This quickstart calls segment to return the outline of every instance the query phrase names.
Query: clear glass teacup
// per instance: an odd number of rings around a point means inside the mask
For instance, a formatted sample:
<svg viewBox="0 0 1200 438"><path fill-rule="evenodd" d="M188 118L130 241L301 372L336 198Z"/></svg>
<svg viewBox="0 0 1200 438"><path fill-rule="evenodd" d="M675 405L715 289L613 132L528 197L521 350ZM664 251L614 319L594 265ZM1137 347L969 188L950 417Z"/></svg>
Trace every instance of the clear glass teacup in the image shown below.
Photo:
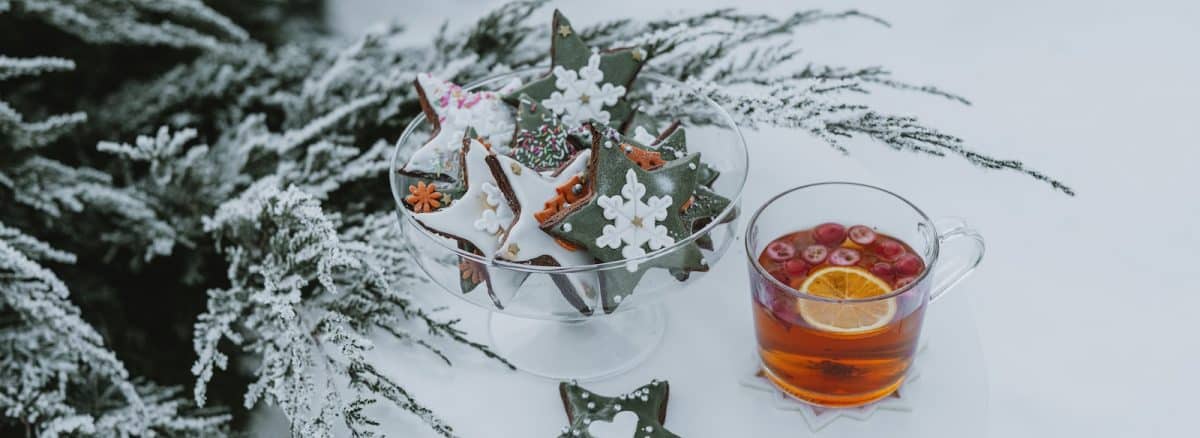
<svg viewBox="0 0 1200 438"><path fill-rule="evenodd" d="M745 240L750 276L757 339L763 374L781 389L803 401L824 407L849 407L867 404L889 395L903 384L918 345L925 307L967 276L980 263L985 249L982 236L958 219L933 220L906 199L886 190L858 183L826 182L793 188L771 199L750 218ZM965 243L953 258L942 252L944 243Z"/></svg>

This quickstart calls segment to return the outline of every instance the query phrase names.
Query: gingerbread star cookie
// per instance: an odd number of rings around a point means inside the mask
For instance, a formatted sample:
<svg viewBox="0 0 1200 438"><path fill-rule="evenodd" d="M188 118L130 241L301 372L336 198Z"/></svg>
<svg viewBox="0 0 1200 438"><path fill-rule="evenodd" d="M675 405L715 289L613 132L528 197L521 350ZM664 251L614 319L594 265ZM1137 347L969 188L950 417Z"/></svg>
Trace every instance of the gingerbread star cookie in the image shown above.
<svg viewBox="0 0 1200 438"><path fill-rule="evenodd" d="M626 260L625 269L603 270L600 274L602 306L605 312L612 312L630 295L641 278L649 268L653 267L706 270L700 248L693 242L688 242L663 255L644 263L638 259L653 251L669 247L690 236L691 231L682 219L683 205L690 199L696 188L700 154L694 154L663 164L654 170L646 170L627 155L636 146L608 139L598 128L592 127L593 151L588 173L588 194L574 205L562 210L543 224L542 229L555 236L587 249L598 261L605 262Z"/></svg>
<svg viewBox="0 0 1200 438"><path fill-rule="evenodd" d="M591 157L591 150L584 150L575 156L554 174L544 175L508 156L491 156L486 159L511 210L516 212L514 220L509 225L503 242L494 255L498 258L544 266L575 266L592 264L594 260L587 252L576 246L553 237L541 229L541 224L563 205L569 203L563 193L580 193L583 189L582 181ZM597 286L586 280L586 275L552 274L565 299L582 314L591 314L592 310L583 297L594 296Z"/></svg>
<svg viewBox="0 0 1200 438"><path fill-rule="evenodd" d="M540 172L559 168L574 156L578 149L561 120L553 111L526 95L521 95L518 108L515 131L511 144L510 155L522 164Z"/></svg>
<svg viewBox="0 0 1200 438"><path fill-rule="evenodd" d="M420 73L414 82L423 112L433 128L432 138L415 152L398 172L407 176L439 181L449 181L457 171L454 167L458 162L457 155L461 147L461 141L468 127L473 128L478 136L496 152L505 154L513 128L511 108L502 101L499 93L488 91L467 91L457 84L437 78L427 73Z"/></svg>
<svg viewBox="0 0 1200 438"><path fill-rule="evenodd" d="M552 69L550 75L530 82L504 97L511 105L518 105L521 95L527 95L560 116L564 124L572 134L582 130L582 125L592 120L607 124L623 125L632 113L631 104L624 98L640 69L650 55L645 47L635 47L601 51L588 47L571 24L562 13L555 10L552 25L551 56Z"/></svg>
<svg viewBox="0 0 1200 438"><path fill-rule="evenodd" d="M635 438L680 438L664 427L669 399L669 384L665 381L652 380L649 384L645 385L630 393L614 397L601 396L584 388L573 382L562 382L559 386L560 393L570 424L561 430L560 438L593 438L592 424L599 422L613 422L617 415L623 412L633 413L638 420L631 436Z"/></svg>

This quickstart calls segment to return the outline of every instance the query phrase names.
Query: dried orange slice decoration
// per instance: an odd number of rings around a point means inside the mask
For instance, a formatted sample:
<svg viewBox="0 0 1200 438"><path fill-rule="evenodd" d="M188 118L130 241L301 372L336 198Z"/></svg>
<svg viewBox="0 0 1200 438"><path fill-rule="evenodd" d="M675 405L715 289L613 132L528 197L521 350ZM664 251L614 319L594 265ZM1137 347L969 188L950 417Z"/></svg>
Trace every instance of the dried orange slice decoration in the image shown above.
<svg viewBox="0 0 1200 438"><path fill-rule="evenodd" d="M857 334L873 331L883 327L894 319L897 309L895 297L886 299L872 301L835 303L808 299L798 299L797 309L803 319L813 327L824 331L841 334ZM811 273L799 288L800 292L820 297L838 300L863 300L888 294L893 290L886 282L866 270L856 267L830 266Z"/></svg>

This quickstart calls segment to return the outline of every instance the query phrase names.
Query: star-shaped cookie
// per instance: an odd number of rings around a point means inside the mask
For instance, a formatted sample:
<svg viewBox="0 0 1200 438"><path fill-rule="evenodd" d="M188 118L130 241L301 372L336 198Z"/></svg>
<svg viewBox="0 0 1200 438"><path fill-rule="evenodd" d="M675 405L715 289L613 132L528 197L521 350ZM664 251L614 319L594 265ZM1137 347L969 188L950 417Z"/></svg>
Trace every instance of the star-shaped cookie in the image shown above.
<svg viewBox="0 0 1200 438"><path fill-rule="evenodd" d="M498 155L487 157L489 166L511 210L516 212L515 218L508 227L502 244L495 254L497 258L543 266L576 266L592 264L594 259L583 249L557 239L541 229L541 223L548 216L541 214L547 206L556 207L565 202L561 196L560 192L577 189L581 191L583 187L581 182L591 157L591 150L584 150L576 155L560 169L550 175L544 175L510 157ZM593 296L597 287L583 274L553 274L555 282L568 302L583 314L591 314L592 310L582 297Z"/></svg>
<svg viewBox="0 0 1200 438"><path fill-rule="evenodd" d="M637 259L653 251L673 246L690 235L691 231L682 219L682 208L696 189L700 154L691 154L650 171L644 169L625 154L634 149L633 145L611 140L596 127L591 127L593 144L588 173L588 194L574 205L561 211L543 224L542 229L555 236L585 248L596 259L603 262L626 260L625 268L600 271L600 291L605 313L614 311L624 299L630 295L645 272L652 267L707 270L699 247L693 242L686 243L665 254L643 263Z"/></svg>
<svg viewBox="0 0 1200 438"><path fill-rule="evenodd" d="M559 384L560 393L570 424L562 429L560 438L593 438L590 427L594 422L612 422L619 413L628 412L637 415L637 422L632 437L637 438L679 438L675 434L667 430L664 426L669 398L669 384L665 381L652 380L649 384L645 385L630 393L614 397L602 396L587 390L573 382L563 382Z"/></svg>
<svg viewBox="0 0 1200 438"><path fill-rule="evenodd" d="M552 70L547 76L535 80L504 96L505 101L518 106L521 95L527 95L553 111L573 133L592 119L605 124L623 125L633 112L631 105L624 97L640 69L651 54L643 47L614 49L601 52L588 46L562 13L556 9L552 24L551 56Z"/></svg>
<svg viewBox="0 0 1200 438"><path fill-rule="evenodd" d="M488 258L500 248L501 240L515 217L487 163L487 157L493 156L489 148L474 135L474 130L469 127L461 142L457 167L461 170L458 179L465 189L462 195L447 206L438 210L425 212L413 212L413 217L425 228L435 233L457 241L460 247ZM489 294L499 308L504 304L502 297L511 295L526 276L513 270L491 269L476 262L463 260L460 266L463 278L464 293L470 292L467 286L478 285L481 278L487 284Z"/></svg>
<svg viewBox="0 0 1200 438"><path fill-rule="evenodd" d="M500 153L506 152L513 128L511 108L502 101L498 92L484 91L464 91L461 86L435 77L428 73L419 73L414 83L424 115L433 128L430 140L415 151L399 172L407 176L440 181L449 181L457 171L454 167L458 162L457 155L461 147L461 141L468 127L473 128L478 136L494 150Z"/></svg>
<svg viewBox="0 0 1200 438"><path fill-rule="evenodd" d="M549 170L557 169L573 158L578 148L573 137L569 135L568 129L563 125L559 116L545 106L526 95L522 95L519 102L515 130L510 147L510 155L524 165L533 168L539 172Z"/></svg>

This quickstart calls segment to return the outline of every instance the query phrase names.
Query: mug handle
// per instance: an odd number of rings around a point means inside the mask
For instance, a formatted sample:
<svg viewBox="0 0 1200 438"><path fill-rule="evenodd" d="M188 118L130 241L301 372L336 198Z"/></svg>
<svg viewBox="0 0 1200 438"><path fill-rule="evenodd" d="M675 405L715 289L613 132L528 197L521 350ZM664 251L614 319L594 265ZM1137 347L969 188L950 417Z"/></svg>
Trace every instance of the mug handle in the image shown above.
<svg viewBox="0 0 1200 438"><path fill-rule="evenodd" d="M929 301L934 302L959 283L977 268L981 261L985 252L985 243L983 238L977 231L970 227L960 218L948 217L935 220L935 228L940 231L937 237L942 252L937 263L938 267L931 273L935 279L930 295ZM948 245L961 238L966 238L965 243L971 244L967 248L959 247L960 251L970 251L963 254L949 257Z"/></svg>

